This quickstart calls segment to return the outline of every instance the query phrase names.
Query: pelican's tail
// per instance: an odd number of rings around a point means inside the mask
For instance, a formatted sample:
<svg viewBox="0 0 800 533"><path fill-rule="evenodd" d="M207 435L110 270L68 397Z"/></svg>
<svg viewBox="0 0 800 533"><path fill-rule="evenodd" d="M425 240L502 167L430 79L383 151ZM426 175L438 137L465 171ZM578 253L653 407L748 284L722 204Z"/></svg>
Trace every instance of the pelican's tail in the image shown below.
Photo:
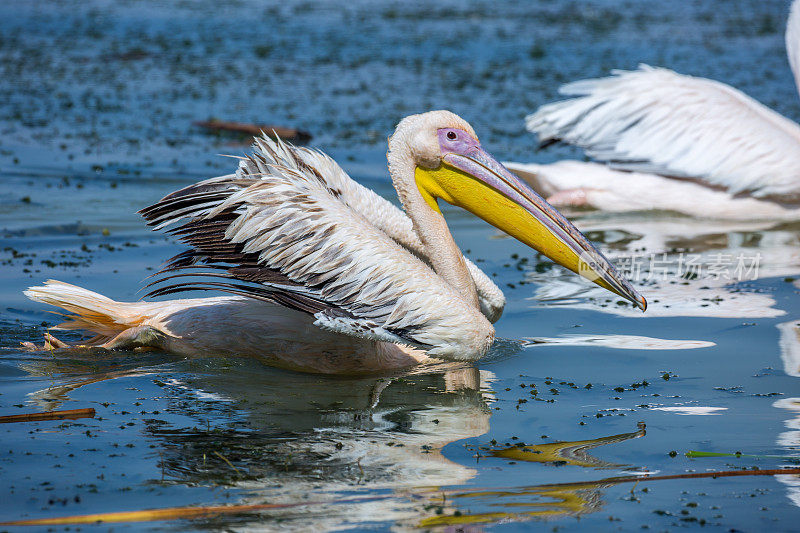
<svg viewBox="0 0 800 533"><path fill-rule="evenodd" d="M32 300L56 306L67 312L54 312L65 317L65 321L57 325L54 329L87 331L95 335L81 344L85 346L100 346L108 348L116 348L152 345L158 333L144 323L153 315L152 303L140 302L118 302L92 291L70 284L54 280L47 280L43 286L31 287L23 293ZM69 346L46 334L47 348Z"/></svg>

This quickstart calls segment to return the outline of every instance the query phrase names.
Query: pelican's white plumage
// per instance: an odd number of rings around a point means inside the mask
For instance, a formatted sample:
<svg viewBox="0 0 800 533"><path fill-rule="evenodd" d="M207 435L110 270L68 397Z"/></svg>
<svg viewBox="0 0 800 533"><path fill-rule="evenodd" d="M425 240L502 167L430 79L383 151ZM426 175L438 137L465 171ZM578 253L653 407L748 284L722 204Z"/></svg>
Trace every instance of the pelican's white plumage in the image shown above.
<svg viewBox="0 0 800 533"><path fill-rule="evenodd" d="M355 181L346 173L336 161L322 151L300 147L295 147L265 136L254 141L258 151L265 159L261 166L278 165L299 172L315 169L320 176L324 176L325 187L341 200L344 204L399 244L424 261L425 255L422 243L414 230L412 221L406 213L386 199ZM502 314L505 304L505 296L492 280L469 259L462 256L464 261L475 284L483 314L492 322L496 322ZM243 159L236 176L242 179L249 177L258 178L264 169L252 168L253 160Z"/></svg>
<svg viewBox="0 0 800 533"><path fill-rule="evenodd" d="M404 220L385 208L392 205L373 193L372 198L325 155L308 150L296 149L264 137L256 139L254 154L241 160L236 175L204 181L172 194L143 213L150 223L162 228L186 218L192 221L175 231L194 249L174 260L174 269L193 267L198 258L204 263L233 258L239 265L232 277L227 269L221 276L260 283L264 297L313 313L316 325L332 332L424 348L432 355L452 355L471 352L464 342L487 346L494 338L487 319L467 303L427 265L387 235L387 231L404 238ZM206 281L180 285L180 289L215 287ZM451 326L466 318L475 327L462 330ZM220 285L216 287L256 295L254 291ZM155 293L169 294L171 285ZM292 154L305 154L304 160Z"/></svg>
<svg viewBox="0 0 800 533"><path fill-rule="evenodd" d="M191 249L172 258L159 275L152 297L194 290L222 291L234 296L152 302L117 302L82 288L55 281L25 291L31 299L61 307L72 313L60 328L90 331L95 335L87 344L109 348L154 347L186 355L250 355L293 369L332 373L368 372L410 366L431 356L454 360L473 360L485 354L495 337L491 322L498 319L506 302L501 291L459 251L438 207L438 199L462 206L575 271L644 308L646 303L572 224L491 157L481 147L470 125L449 111L437 111L403 118L389 141L389 171L406 213L355 182L326 154L261 137L255 140L253 155L241 158L236 173L200 182L170 194L140 212L157 229L167 228ZM51 346L64 345L50 337Z"/></svg>
<svg viewBox="0 0 800 533"><path fill-rule="evenodd" d="M527 128L538 135L542 142L561 141L583 147L588 155L617 169L675 177L692 178L727 191L730 197L746 193L755 198L793 203L800 202L800 126L732 87L716 81L679 74L667 69L641 65L637 71L614 71L611 77L578 81L561 87L561 93L575 98L546 105L525 119ZM800 82L800 1L791 6L786 35L786 46L790 63L796 82ZM649 208L661 208L660 202L654 197ZM688 187L684 193L687 203L693 201ZM614 209L601 201L593 207ZM596 182L593 188L604 189L604 183ZM779 219L788 214L776 209ZM749 212L743 211L738 215L745 219ZM636 174L618 178L636 179ZM771 211L769 205L756 211ZM791 216L798 216L800 210L792 210ZM584 183L580 188L593 187ZM560 189L569 190L565 183Z"/></svg>
<svg viewBox="0 0 800 533"><path fill-rule="evenodd" d="M529 183L535 190L547 198L548 202L557 207L589 207L611 212L645 211L654 209L678 212L697 217L724 220L792 220L800 217L800 210L782 205L775 202L744 195L738 196L719 188L709 187L699 182L674 179L650 173L630 171L619 171L597 163L568 160L562 160L551 164L520 163L508 162L504 163L507 167Z"/></svg>
<svg viewBox="0 0 800 533"><path fill-rule="evenodd" d="M630 72L616 71L613 77L571 83L561 89L561 93L578 98L544 106L526 119L526 128L539 134L541 141L557 139L584 148L588 155L622 169L677 176L702 178L712 184L725 187L732 193L748 192L757 197L770 196L786 197L800 194L800 126L733 88L715 81L678 74L670 70L642 65L639 70Z"/></svg>

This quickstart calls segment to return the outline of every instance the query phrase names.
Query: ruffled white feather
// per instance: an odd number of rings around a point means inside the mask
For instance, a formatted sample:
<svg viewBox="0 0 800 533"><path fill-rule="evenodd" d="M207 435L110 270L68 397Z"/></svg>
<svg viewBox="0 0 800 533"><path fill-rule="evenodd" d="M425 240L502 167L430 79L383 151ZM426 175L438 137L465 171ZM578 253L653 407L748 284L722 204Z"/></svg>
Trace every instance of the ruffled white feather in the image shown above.
<svg viewBox="0 0 800 533"><path fill-rule="evenodd" d="M722 186L733 194L748 192L757 197L800 198L800 127L734 88L715 81L678 74L670 70L643 65L636 71L615 71L612 77L580 81L563 86L561 92L576 98L543 106L526 119L527 129L538 134L542 141L557 139L582 147L592 157L622 169L676 176L700 178L713 185Z"/></svg>

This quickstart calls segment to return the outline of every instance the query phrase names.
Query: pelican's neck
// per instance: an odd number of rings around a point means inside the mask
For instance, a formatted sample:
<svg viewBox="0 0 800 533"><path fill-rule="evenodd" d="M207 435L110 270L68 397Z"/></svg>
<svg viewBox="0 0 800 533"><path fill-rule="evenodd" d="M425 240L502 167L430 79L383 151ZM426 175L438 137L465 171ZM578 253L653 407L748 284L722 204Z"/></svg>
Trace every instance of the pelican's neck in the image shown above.
<svg viewBox="0 0 800 533"><path fill-rule="evenodd" d="M474 281L441 213L432 209L423 198L416 183L414 158L407 144L395 134L390 140L387 156L391 178L403 206L413 223L413 227L422 244L423 252L436 273L451 286L470 304L479 309L479 302Z"/></svg>

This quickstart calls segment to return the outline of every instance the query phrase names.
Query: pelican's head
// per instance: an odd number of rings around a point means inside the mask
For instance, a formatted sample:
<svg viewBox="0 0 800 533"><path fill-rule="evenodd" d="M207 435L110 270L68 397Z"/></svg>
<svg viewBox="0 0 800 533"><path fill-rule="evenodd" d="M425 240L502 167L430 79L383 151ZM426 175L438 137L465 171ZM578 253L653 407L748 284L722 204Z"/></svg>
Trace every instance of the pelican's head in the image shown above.
<svg viewBox="0 0 800 533"><path fill-rule="evenodd" d="M472 127L465 121L449 111L432 111L422 114L406 117L398 125L389 142L390 149L389 158L390 167L406 164L392 155L399 151L407 154L414 165L415 185L424 200L434 211L439 212L438 199L463 208L538 251L559 264L632 302L644 311L647 302L571 222L483 149Z"/></svg>

